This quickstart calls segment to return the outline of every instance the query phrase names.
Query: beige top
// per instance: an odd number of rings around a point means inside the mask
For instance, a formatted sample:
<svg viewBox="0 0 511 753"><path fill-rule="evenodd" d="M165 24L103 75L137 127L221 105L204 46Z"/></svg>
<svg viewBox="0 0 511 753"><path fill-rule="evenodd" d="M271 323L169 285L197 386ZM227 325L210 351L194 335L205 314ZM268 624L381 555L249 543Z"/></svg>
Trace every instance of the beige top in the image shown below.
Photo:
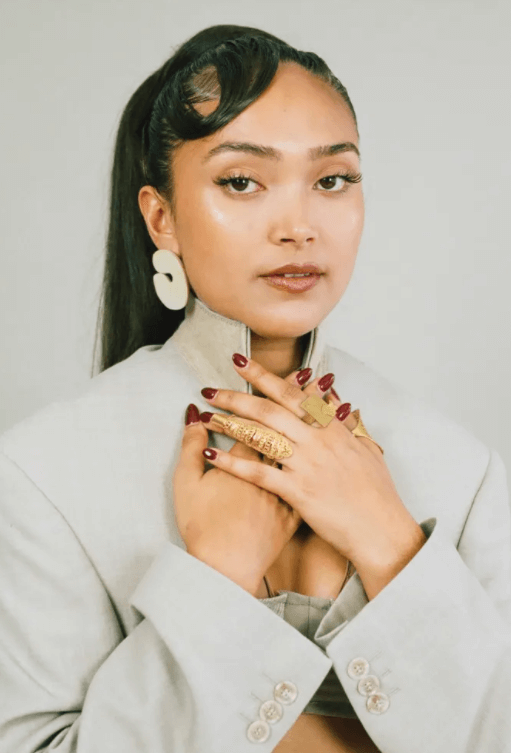
<svg viewBox="0 0 511 753"><path fill-rule="evenodd" d="M319 643L314 640L314 636L322 619L333 604L335 599L305 595L292 591L280 590L276 596L259 599L276 614L298 630L303 635L318 646L326 655L326 651ZM313 696L301 713L356 718L356 714L333 667L332 667Z"/></svg>

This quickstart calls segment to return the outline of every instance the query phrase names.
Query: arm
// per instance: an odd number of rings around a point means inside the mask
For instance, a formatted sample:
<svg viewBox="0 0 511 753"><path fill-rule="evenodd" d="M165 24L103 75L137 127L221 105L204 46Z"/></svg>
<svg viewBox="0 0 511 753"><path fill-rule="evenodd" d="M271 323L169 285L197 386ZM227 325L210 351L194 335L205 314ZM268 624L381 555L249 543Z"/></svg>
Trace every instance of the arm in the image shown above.
<svg viewBox="0 0 511 753"><path fill-rule="evenodd" d="M357 573L348 583L321 622L315 635L316 642L325 649L356 712L370 736L381 749L399 753L409 753L417 749L439 753L508 753L511 749L511 716L508 709L509 689L511 685L511 541L510 512L505 469L500 456L492 450L484 479L474 500L457 548L434 517L420 524L427 540L405 566L369 602ZM358 680L347 673L350 662L359 656L369 662L369 674L376 675L389 704L383 699L379 708L358 691Z"/></svg>
<svg viewBox="0 0 511 753"><path fill-rule="evenodd" d="M142 617L137 627L126 637L108 593L77 538L56 508L15 463L0 454L0 708L0 753L31 752L86 753L216 753L254 751L246 730L259 716L261 702L272 699L276 683L288 680L298 688L296 700L282 705L283 717L269 728L269 738L257 749L271 752L295 721L333 664L315 645L277 617L237 584L175 545L166 545L139 584L132 602Z"/></svg>

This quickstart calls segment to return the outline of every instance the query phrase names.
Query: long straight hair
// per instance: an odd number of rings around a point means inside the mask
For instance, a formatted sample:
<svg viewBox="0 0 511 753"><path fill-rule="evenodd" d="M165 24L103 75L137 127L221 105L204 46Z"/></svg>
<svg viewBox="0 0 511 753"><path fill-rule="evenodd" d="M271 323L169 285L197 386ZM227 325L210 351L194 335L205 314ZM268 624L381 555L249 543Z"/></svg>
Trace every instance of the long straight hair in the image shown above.
<svg viewBox="0 0 511 753"><path fill-rule="evenodd" d="M138 193L144 185L152 185L168 203L172 214L175 209L175 188L172 170L173 151L185 142L209 136L229 123L263 93L273 80L280 62L292 61L331 85L340 95L349 108L357 128L356 116L346 89L316 53L299 51L271 34L255 28L230 25L217 25L202 30L183 43L167 61L141 84L131 97L122 113L115 143L110 185L109 216L103 277L94 343L92 376L95 368L96 348L100 344L99 373L127 358L143 345L162 344L176 331L184 317L184 309L176 311L167 310L156 296L153 283L152 255L156 248L150 237L138 203ZM217 109L203 117L193 105L219 99Z"/></svg>

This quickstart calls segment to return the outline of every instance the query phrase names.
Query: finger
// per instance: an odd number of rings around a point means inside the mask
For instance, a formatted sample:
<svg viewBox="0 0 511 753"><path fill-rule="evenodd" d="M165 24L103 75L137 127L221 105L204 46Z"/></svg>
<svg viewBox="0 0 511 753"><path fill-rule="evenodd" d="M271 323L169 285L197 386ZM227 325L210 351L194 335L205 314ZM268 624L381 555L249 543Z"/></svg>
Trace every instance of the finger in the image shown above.
<svg viewBox="0 0 511 753"><path fill-rule="evenodd" d="M182 480L194 482L200 480L204 474L205 470L205 464L202 452L207 446L208 442L208 434L206 429L199 418L199 412L196 406L192 403L187 408L185 414L185 427L183 433L180 453L175 471L174 478L178 484Z"/></svg>
<svg viewBox="0 0 511 753"><path fill-rule="evenodd" d="M297 390L299 398L295 400L295 405L294 409L288 409L266 398L226 389L202 390L203 397L211 404L214 409L222 409L229 414L244 418L268 428L272 429L296 442L303 442L308 438L307 427L299 418L306 413L299 406L299 401L303 402L303 394L301 389L277 377L287 390Z"/></svg>
<svg viewBox="0 0 511 753"><path fill-rule="evenodd" d="M315 395L323 398L327 403L326 397L333 391L333 387L327 385L331 381L323 379L328 375L319 376L315 379L307 384L307 385L303 390L306 396ZM307 424L316 428L323 428L321 424L317 421L311 421L307 420Z"/></svg>
<svg viewBox="0 0 511 753"><path fill-rule="evenodd" d="M239 441L235 441L228 453L248 459L255 460L259 459L262 462L268 465L274 465L272 460L255 449ZM285 381L292 384L300 385L306 382L308 378L312 375L312 369L307 368L293 371L285 377ZM213 426L210 420L213 414L210 412L204 412L200 414L200 420L205 424L207 429L221 433L225 433L222 428L217 424ZM295 378L300 375L299 381Z"/></svg>
<svg viewBox="0 0 511 753"><path fill-rule="evenodd" d="M351 404L345 401L341 401L337 393L331 391L326 399L328 403L333 404L336 409L337 410L344 406L341 416L349 410L348 415L343 419L341 418L342 422L346 428L352 431L356 426L358 422L356 418L353 416L353 412L351 410Z"/></svg>
<svg viewBox="0 0 511 753"><path fill-rule="evenodd" d="M204 455L211 464L236 476L284 499L289 495L289 476L279 469L268 464L239 457L215 448L205 448Z"/></svg>
<svg viewBox="0 0 511 753"><path fill-rule="evenodd" d="M261 393L277 404L285 408L296 416L301 419L307 414L300 406L303 401L302 387L278 376L269 371L256 361L252 359L245 359L246 365L242 367L233 362L233 366L244 379L251 384ZM323 381L328 376L329 388L333 382L334 374L322 376ZM250 416L265 423L261 414ZM254 396L246 394L249 398ZM236 410L231 410L239 415Z"/></svg>
<svg viewBox="0 0 511 753"><path fill-rule="evenodd" d="M228 413L253 420L257 425L269 427L286 436L295 442L306 441L309 437L304 431L304 427L310 423L302 420L310 414L301 406L304 400L304 390L295 383L303 373L308 377L310 369L288 375L285 380L267 371L255 362L254 371L261 370L272 380L276 380L282 386L280 396L280 404L267 397L263 397L226 389L204 388L202 392L203 397L216 407L223 409ZM333 373L328 373L317 380L316 387L318 394L323 394L331 388L334 378ZM293 416L299 418L300 422L294 421ZM306 394L311 392L307 389Z"/></svg>

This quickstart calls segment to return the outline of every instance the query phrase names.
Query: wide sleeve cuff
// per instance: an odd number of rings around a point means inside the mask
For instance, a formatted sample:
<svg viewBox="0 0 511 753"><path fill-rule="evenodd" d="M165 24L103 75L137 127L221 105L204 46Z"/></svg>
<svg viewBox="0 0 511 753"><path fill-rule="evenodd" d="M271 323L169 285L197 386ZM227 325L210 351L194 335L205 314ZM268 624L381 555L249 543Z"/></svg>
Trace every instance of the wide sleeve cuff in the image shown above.
<svg viewBox="0 0 511 753"><path fill-rule="evenodd" d="M313 640L324 650L333 639L350 621L356 617L369 602L368 598L359 575L356 571L336 598L318 626ZM436 518L430 518L419 525L427 538L422 548L427 547L427 542L436 525Z"/></svg>
<svg viewBox="0 0 511 753"><path fill-rule="evenodd" d="M489 687L503 667L509 683L511 642L508 625L478 580L465 563L439 522L433 518L420 525L428 537L424 545L399 573L368 603L349 619L349 610L342 612L340 605L333 605L318 627L315 640L324 647L354 709L370 736L381 750L404 753L417 749L418 739L422 750L466 751L471 727L480 710L485 688Z"/></svg>
<svg viewBox="0 0 511 753"><path fill-rule="evenodd" d="M193 694L200 698L197 707L206 715L210 708L215 718L208 721L208 727L214 728L216 719L219 737L225 742L225 749L245 750L244 743L264 742L263 750L271 751L294 723L331 668L332 662L321 649L284 621L236 583L176 545L168 543L159 553L132 596L131 604L151 622L181 667ZM276 722L260 725L261 716L268 707L267 701L277 701L282 717ZM252 734L263 734L263 739L251 739Z"/></svg>

